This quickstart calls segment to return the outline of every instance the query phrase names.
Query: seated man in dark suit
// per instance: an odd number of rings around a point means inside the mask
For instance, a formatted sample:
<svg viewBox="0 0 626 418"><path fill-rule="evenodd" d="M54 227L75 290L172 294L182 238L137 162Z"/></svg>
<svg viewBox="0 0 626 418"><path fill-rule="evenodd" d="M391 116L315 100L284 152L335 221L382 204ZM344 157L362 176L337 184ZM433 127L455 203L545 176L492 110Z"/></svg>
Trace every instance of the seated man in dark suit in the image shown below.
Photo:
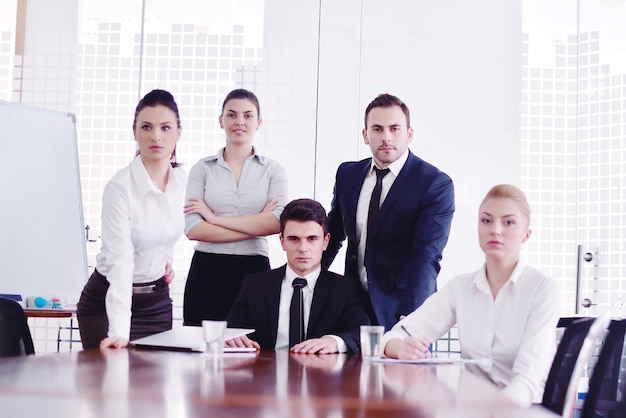
<svg viewBox="0 0 626 418"><path fill-rule="evenodd" d="M361 303L362 294L358 280L341 276L321 268L321 258L330 238L326 228L326 212L320 203L310 199L297 199L287 204L280 218L280 240L287 257L287 265L270 271L247 276L237 299L227 318L229 328L255 328L255 333L226 341L226 345L232 347L254 347L258 349L274 349L289 348L293 353L322 353L351 352L356 353L360 352L359 335L360 325L369 324L369 319ZM299 300L300 290L291 285L302 282L303 286Z"/></svg>

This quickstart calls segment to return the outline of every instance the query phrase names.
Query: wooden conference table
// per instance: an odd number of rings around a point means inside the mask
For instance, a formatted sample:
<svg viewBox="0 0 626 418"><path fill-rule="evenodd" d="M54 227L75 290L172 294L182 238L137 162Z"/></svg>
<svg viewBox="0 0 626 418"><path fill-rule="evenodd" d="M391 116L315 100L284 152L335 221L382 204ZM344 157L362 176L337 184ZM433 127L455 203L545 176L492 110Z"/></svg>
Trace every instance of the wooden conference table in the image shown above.
<svg viewBox="0 0 626 418"><path fill-rule="evenodd" d="M113 418L200 417L416 417L547 418L557 416L541 408L520 409L511 403L487 380L475 372L470 365L434 365L364 363L358 355L291 355L287 352L264 351L256 355L227 355L221 367L201 353L125 349L102 351L92 350L70 353L59 353L0 359L0 416L16 418L41 416L71 418L109 417Z"/></svg>

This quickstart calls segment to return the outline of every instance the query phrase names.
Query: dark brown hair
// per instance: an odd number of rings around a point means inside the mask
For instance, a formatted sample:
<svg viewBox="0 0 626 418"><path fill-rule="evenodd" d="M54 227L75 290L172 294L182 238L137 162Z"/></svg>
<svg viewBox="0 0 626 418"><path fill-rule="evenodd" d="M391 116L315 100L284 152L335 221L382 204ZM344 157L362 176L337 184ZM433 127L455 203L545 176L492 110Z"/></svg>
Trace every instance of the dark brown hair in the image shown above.
<svg viewBox="0 0 626 418"><path fill-rule="evenodd" d="M145 95L139 102L136 107L133 125L133 131L135 128L138 114L146 107L155 107L159 105L167 107L176 115L177 127L181 127L178 107L172 94L164 90L155 89ZM170 158L170 163L173 168L180 166L181 164L176 161L176 149L175 147ZM139 156L139 151L135 154Z"/></svg>
<svg viewBox="0 0 626 418"><path fill-rule="evenodd" d="M257 110L258 117L260 117L260 106L259 101L256 95L252 92L248 90L244 89L235 89L230 92L226 97L223 102L222 109L222 115L223 115L227 102L233 99L245 99L250 101L253 103Z"/></svg>
<svg viewBox="0 0 626 418"><path fill-rule="evenodd" d="M407 128L410 128L410 113L408 108L406 104L401 100L398 97L385 93L379 95L373 100L370 103L367 107L365 113L364 122L365 120L365 127L367 130L367 119L369 114L372 109L378 107L389 108L395 106L399 106L405 115L406 116Z"/></svg>
<svg viewBox="0 0 626 418"><path fill-rule="evenodd" d="M327 215L325 210L321 204L313 199L301 198L289 202L285 207L280 217L280 229L281 235L284 231L286 222L290 220L301 222L314 221L321 225L324 231L324 234L327 234Z"/></svg>

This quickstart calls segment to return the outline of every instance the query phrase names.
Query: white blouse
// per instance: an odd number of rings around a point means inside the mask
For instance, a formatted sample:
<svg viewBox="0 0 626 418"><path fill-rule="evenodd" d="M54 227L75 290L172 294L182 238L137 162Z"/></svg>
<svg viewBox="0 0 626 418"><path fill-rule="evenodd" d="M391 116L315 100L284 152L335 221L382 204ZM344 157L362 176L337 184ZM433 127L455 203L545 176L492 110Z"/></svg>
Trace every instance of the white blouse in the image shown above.
<svg viewBox="0 0 626 418"><path fill-rule="evenodd" d="M245 160L238 185L230 168L223 158L224 147L216 155L207 157L200 160L190 169L186 195L186 200L192 197L197 197L204 200L207 205L217 216L234 217L247 216L261 213L268 200L272 198L278 201L278 205L272 212L278 220L288 200L288 183L286 170L277 162L268 158L256 154L256 149L252 148L254 153ZM245 240L221 243L198 241L195 246L195 250L206 253L237 255L259 255L268 256L269 250L266 236L257 236ZM186 218L185 233L189 233L191 229L205 220L198 214L188 214Z"/></svg>
<svg viewBox="0 0 626 418"><path fill-rule="evenodd" d="M556 346L555 331L559 316L559 298L556 282L537 270L519 262L511 276L494 300L486 278L484 266L474 273L464 274L453 278L444 288L430 296L423 305L398 323L383 336L383 347L391 338L405 338L406 334L399 325L404 325L415 338L431 343L440 337L457 323L462 358L492 360L482 369L493 382L504 389L505 394L521 405L527 406L534 402L541 402L546 379L552 362Z"/></svg>
<svg viewBox="0 0 626 418"><path fill-rule="evenodd" d="M182 168L170 168L167 187L164 193L158 189L151 180L140 157L136 157L129 165L115 174L105 187L102 200L101 229L102 245L96 260L96 270L107 278L110 285L105 300L109 326L108 336L130 337L132 290L133 283L145 283L157 280L164 275L166 263L173 261L173 249L184 228L184 217L183 208L186 173Z"/></svg>

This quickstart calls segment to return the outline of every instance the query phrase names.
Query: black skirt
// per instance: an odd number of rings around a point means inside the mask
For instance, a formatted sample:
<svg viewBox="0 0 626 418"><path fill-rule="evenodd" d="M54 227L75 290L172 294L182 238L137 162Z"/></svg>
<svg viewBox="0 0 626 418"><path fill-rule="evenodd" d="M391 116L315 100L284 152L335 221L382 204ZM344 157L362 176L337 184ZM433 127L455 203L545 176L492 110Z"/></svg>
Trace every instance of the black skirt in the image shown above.
<svg viewBox="0 0 626 418"><path fill-rule="evenodd" d="M193 256L185 287L183 307L183 317L185 325L200 326L202 320L225 320L237 297L241 288L243 279L246 275L271 270L268 257L257 255L235 255L213 254L196 251Z"/></svg>
<svg viewBox="0 0 626 418"><path fill-rule="evenodd" d="M160 332L172 329L172 302L169 291L169 287L163 277L152 284L156 285L153 292L142 294L132 294L130 341ZM109 321L106 313L105 298L109 285L108 280L95 269L82 292L77 307L77 317L82 344L84 349L94 348L98 347L101 341L108 336Z"/></svg>

